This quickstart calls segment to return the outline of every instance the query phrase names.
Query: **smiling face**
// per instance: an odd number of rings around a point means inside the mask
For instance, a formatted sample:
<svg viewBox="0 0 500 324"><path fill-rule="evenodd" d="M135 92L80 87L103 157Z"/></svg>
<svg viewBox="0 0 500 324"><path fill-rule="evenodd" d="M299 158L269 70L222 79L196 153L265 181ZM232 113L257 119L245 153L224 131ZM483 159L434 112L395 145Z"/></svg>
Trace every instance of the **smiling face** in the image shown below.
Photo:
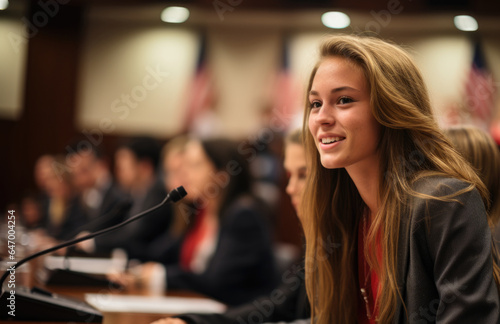
<svg viewBox="0 0 500 324"><path fill-rule="evenodd" d="M379 159L377 148L380 137L380 125L371 113L369 88L362 70L352 62L340 57L328 57L321 62L314 77L310 91L308 95L310 106L308 125L321 158L321 162L324 167L329 169L344 168L348 171L357 168L370 168L378 165Z"/></svg>

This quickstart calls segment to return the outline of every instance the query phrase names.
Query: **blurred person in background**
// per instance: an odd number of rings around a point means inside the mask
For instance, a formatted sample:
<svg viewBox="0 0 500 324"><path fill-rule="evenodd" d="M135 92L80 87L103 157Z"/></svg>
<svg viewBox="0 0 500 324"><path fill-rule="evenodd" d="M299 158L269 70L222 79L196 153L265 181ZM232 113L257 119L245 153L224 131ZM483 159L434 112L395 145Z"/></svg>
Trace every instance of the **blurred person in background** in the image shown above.
<svg viewBox="0 0 500 324"><path fill-rule="evenodd" d="M190 219L189 229L175 244L166 248L161 259L166 275L166 284L168 288L194 291L231 305L241 304L268 292L275 286L277 277L275 270L268 216L263 204L251 194L251 179L247 161L238 152L236 144L228 140L214 139L212 140L192 140L187 143L184 157L185 173L184 185L189 199L193 201L193 207L182 211L184 217ZM131 271L138 275L119 274L110 278L119 281L128 286L135 285L138 281L142 282L149 281L158 267L158 263L147 263L140 266L139 271Z"/></svg>
<svg viewBox="0 0 500 324"><path fill-rule="evenodd" d="M52 155L44 154L37 159L34 166L33 173L34 180L38 190L37 192L30 192L26 194L21 198L20 207L21 223L25 226L27 230L34 230L42 227L45 225L45 221L44 217L48 214L43 210L45 205L46 207L48 203L47 182L54 172L53 168L54 158Z"/></svg>
<svg viewBox="0 0 500 324"><path fill-rule="evenodd" d="M172 205L172 223L165 231L154 240L143 244L138 243L133 245L131 254L138 256L138 260L143 262L148 261L154 261L161 262L164 251L169 249L172 244L176 244L177 242L187 229L191 219L186 211L192 209L192 202L189 201L189 197L185 197L181 200ZM163 148L161 156L162 172L162 176L165 186L167 192L185 184L185 162L186 146L189 141L189 137L183 135L170 139Z"/></svg>
<svg viewBox="0 0 500 324"><path fill-rule="evenodd" d="M488 189L490 197L490 205L487 209L489 220L489 224L494 233L494 240L500 245L500 228L498 225L500 218L500 153L496 143L491 136L482 129L472 126L455 127L445 130L445 133L460 154L462 154L477 172L481 179Z"/></svg>
<svg viewBox="0 0 500 324"><path fill-rule="evenodd" d="M38 194L28 193L21 198L20 209L20 220L21 224L25 229L29 231L34 230L41 228L44 224L43 216L42 211L42 200Z"/></svg>
<svg viewBox="0 0 500 324"><path fill-rule="evenodd" d="M255 323L292 321L306 319L310 317L309 307L304 282L304 265L301 263L293 266L287 271L282 274L280 285L268 295L263 295L251 302L238 307L230 308L225 314L186 314L155 321L154 324L222 324ZM298 213L300 209L301 198L307 175L306 159L302 140L301 129L292 132L285 138L285 149L284 168L287 174L288 180L286 191L290 198L292 204ZM304 221L299 213L299 220ZM273 296L280 296L274 300Z"/></svg>
<svg viewBox="0 0 500 324"><path fill-rule="evenodd" d="M281 132L282 128L272 124L274 110L271 105L264 105L260 112L260 126L253 136L249 136L248 147L240 146L240 152L244 154L250 154L250 168L255 181L253 188L255 194L266 202L272 210L274 216L279 212L279 201L281 193L280 184L283 175L282 172L281 157L283 150L283 135Z"/></svg>
<svg viewBox="0 0 500 324"><path fill-rule="evenodd" d="M179 136L170 140L162 149L162 163L164 183L168 191L183 185L185 178L185 170L184 166L185 162L186 147L190 139L188 136Z"/></svg>
<svg viewBox="0 0 500 324"><path fill-rule="evenodd" d="M76 234L78 229L86 223L86 218L79 207L78 199L72 186L70 176L67 170L66 162L63 156L55 156L53 162L52 167L49 168L44 182L47 198L42 204L42 210L43 228L47 236L57 241L66 240L71 238ZM50 245L55 243L49 240L45 242Z"/></svg>
<svg viewBox="0 0 500 324"><path fill-rule="evenodd" d="M85 142L88 145L80 145L84 142L80 141L70 146L71 150L66 159L71 161L70 173L73 186L78 194L79 202L87 218L86 230L91 232L100 230L116 224L120 219L120 215L107 215L117 206L126 200L126 196L118 187L114 182L108 163L100 150L89 142Z"/></svg>
<svg viewBox="0 0 500 324"><path fill-rule="evenodd" d="M120 221L125 220L158 204L164 200L167 194L164 185L157 172L160 155L160 146L157 140L150 137L136 137L119 147L115 154L115 167L116 179L120 187L132 199L132 206L127 215L123 215ZM171 206L167 204L155 212L125 226L119 230L80 243L78 247L89 253L103 254L108 253L117 248L125 250L130 258L141 258L142 251L135 249L134 245L145 245L152 241L160 235L170 226L171 218Z"/></svg>
<svg viewBox="0 0 500 324"><path fill-rule="evenodd" d="M46 194L47 188L47 179L51 176L53 167L54 159L52 155L45 154L40 156L35 163L34 170L33 174L34 176L35 183L40 191L41 195Z"/></svg>

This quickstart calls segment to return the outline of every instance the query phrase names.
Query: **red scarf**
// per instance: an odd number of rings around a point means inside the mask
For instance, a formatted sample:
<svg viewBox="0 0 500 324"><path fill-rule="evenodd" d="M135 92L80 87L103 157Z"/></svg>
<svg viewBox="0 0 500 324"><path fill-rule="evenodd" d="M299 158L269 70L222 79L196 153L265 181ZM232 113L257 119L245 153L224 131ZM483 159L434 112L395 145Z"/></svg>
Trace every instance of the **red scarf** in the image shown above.
<svg viewBox="0 0 500 324"><path fill-rule="evenodd" d="M191 271L191 262L194 256L196 251L204 236L207 229L207 224L205 220L206 216L206 212L204 208L197 213L195 218L195 222L192 228L188 232L185 237L182 243L180 257L180 264L183 269L187 271Z"/></svg>

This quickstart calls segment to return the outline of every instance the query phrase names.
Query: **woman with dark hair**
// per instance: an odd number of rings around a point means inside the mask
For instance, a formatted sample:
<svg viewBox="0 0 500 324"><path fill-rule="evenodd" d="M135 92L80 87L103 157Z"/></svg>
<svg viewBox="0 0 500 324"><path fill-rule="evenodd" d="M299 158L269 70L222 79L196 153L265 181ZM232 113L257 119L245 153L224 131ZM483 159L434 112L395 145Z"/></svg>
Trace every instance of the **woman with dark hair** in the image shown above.
<svg viewBox="0 0 500 324"><path fill-rule="evenodd" d="M423 78L410 56L399 47L376 38L347 36L331 36L320 45L320 59L311 74L307 90L308 98L304 115L304 138L307 157L310 161L310 171L302 205L306 238L306 285L312 309L312 322L319 324L375 323L499 323L500 313L498 289L499 273L491 247L491 235L485 207L489 205L488 192L478 176L462 156L454 149L435 122ZM337 248L325 252L323 244L330 239L337 243Z"/></svg>
<svg viewBox="0 0 500 324"><path fill-rule="evenodd" d="M274 263L271 234L265 208L251 193L251 181L247 160L238 153L237 145L229 140L214 139L212 140L192 140L186 143L184 173L184 186L194 207L181 209L182 217L190 222L189 227L184 235L174 244L167 247L158 260L164 265L166 272L166 282L168 289L189 290L200 293L231 305L238 305L270 291L278 283ZM148 277L153 266L145 264L140 277Z"/></svg>

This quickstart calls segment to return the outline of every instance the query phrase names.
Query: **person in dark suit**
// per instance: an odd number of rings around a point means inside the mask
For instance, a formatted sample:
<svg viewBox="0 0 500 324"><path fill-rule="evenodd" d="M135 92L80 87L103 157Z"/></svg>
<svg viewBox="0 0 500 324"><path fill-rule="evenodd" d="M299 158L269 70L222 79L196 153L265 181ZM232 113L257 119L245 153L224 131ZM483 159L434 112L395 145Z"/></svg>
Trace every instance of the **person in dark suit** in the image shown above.
<svg viewBox="0 0 500 324"><path fill-rule="evenodd" d="M66 159L71 162L69 169L72 184L77 193L80 206L87 218L87 222L82 230L93 232L115 225L124 215L113 215L112 211L118 206L127 202L127 197L123 191L119 189L113 179L108 163L101 150L97 147L87 142L78 141L70 146L70 154L68 154ZM86 143L89 145L81 145L81 143Z"/></svg>
<svg viewBox="0 0 500 324"><path fill-rule="evenodd" d="M179 238L184 234L189 224L188 214L184 211L189 209L190 199L185 196L182 200L172 205L172 221L170 226L160 235L155 239L142 245L137 242L132 247L132 254L141 256L139 260L143 262L152 261L161 262L165 251L167 247L178 242ZM189 141L189 137L182 135L169 140L162 150L162 175L167 191L170 191L180 186L184 186L184 172L186 145Z"/></svg>
<svg viewBox="0 0 500 324"><path fill-rule="evenodd" d="M194 139L186 145L184 186L193 205L183 211L183 219L190 220L189 229L176 243L166 247L160 258L166 272L166 285L170 289L192 290L231 305L238 305L271 291L277 282L268 216L263 204L251 194L251 181L247 160L238 153L236 144L230 141L221 139L199 141ZM151 270L157 264L147 263L141 266L142 271L138 278L150 278ZM111 279L122 281L123 275Z"/></svg>
<svg viewBox="0 0 500 324"><path fill-rule="evenodd" d="M281 276L280 285L267 294L241 306L231 308L223 314L185 314L156 321L151 324L228 324L245 323L284 322L308 319L310 315L309 306L304 281L305 275L303 262L299 262L286 271ZM306 157L305 157L301 131L296 129L288 135L286 139L284 168L288 175L288 183L286 189L292 204L299 215L300 205L307 175Z"/></svg>
<svg viewBox="0 0 500 324"><path fill-rule="evenodd" d="M304 138L307 158L312 162L302 204L305 219L306 253L306 286L312 308L312 321L319 324L362 323L500 323L499 268L496 262L486 210L490 203L487 189L469 163L456 151L435 122L423 78L410 56L397 46L376 38L349 36L332 36L325 39L320 46L320 59L311 74L307 90L308 100L304 114ZM333 240L337 247L326 251L323 243Z"/></svg>
<svg viewBox="0 0 500 324"><path fill-rule="evenodd" d="M127 194L133 203L127 215L122 215L113 221L123 221L162 202L167 194L163 183L157 173L160 151L160 145L155 139L148 137L136 137L127 142L118 149L115 155L116 178L121 190ZM166 205L155 212L125 226L118 231L111 232L82 243L78 246L88 252L102 254L110 253L113 249L120 248L128 253L129 258L141 258L142 250L134 249L135 245L143 246L154 240L170 227L171 217L170 205Z"/></svg>

